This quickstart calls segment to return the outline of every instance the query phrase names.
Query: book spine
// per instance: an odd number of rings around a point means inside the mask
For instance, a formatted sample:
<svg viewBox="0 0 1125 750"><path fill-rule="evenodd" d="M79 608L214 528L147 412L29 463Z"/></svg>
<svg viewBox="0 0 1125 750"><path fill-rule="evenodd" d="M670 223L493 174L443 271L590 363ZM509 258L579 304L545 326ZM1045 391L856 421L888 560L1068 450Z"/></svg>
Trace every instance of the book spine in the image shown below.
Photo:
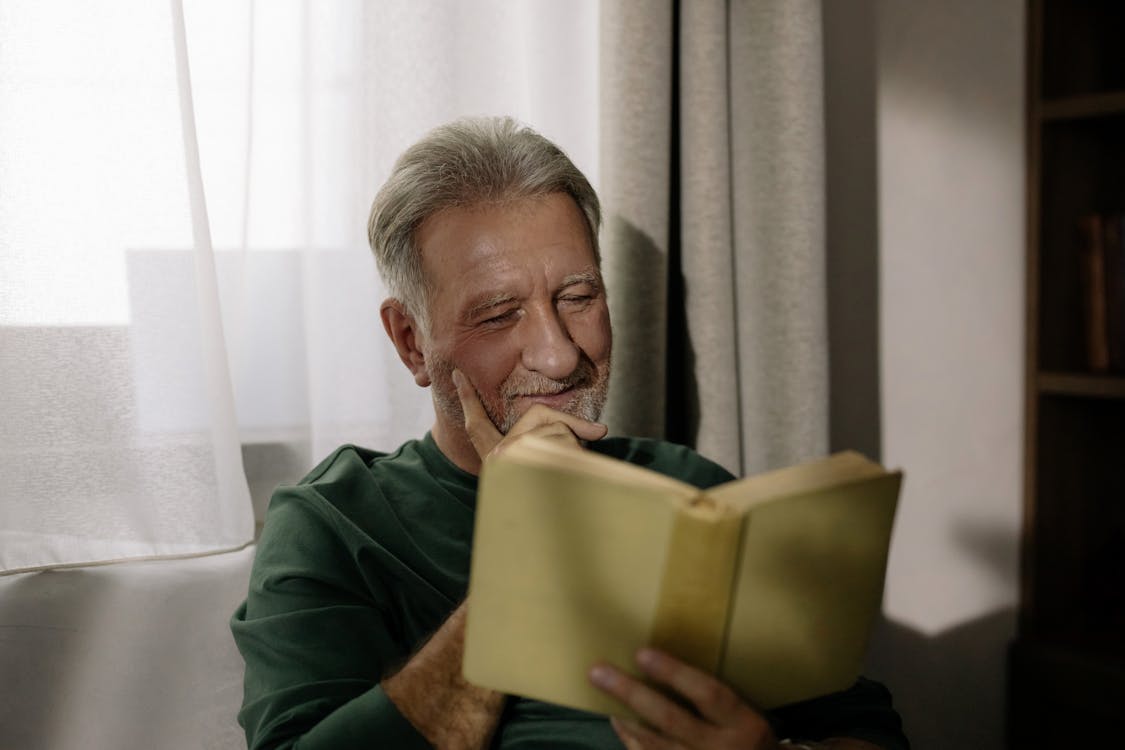
<svg viewBox="0 0 1125 750"><path fill-rule="evenodd" d="M1125 373L1125 213L1119 213L1105 217L1104 238L1104 249L1106 280L1106 303L1108 363L1110 370L1116 373Z"/></svg>
<svg viewBox="0 0 1125 750"><path fill-rule="evenodd" d="M736 514L702 515L682 507L677 514L669 539L667 556L660 586L660 592L648 643L702 670L714 673L721 663L727 635L733 587L742 535L744 517Z"/></svg>
<svg viewBox="0 0 1125 750"><path fill-rule="evenodd" d="M1103 225L1103 218L1099 213L1081 217L1079 224L1083 242L1080 256L1087 360L1087 367L1091 372L1103 373L1109 370L1109 340L1107 328L1105 251Z"/></svg>

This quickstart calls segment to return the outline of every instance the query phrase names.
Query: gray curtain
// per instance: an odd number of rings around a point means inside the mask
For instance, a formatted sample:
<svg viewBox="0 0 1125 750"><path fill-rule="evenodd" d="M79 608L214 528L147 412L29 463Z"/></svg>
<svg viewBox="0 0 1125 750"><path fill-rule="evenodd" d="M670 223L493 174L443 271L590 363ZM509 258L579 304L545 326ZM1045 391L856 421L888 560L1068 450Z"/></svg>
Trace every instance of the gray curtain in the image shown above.
<svg viewBox="0 0 1125 750"><path fill-rule="evenodd" d="M821 9L819 0L694 0L678 3L621 0L601 4L601 189L606 211L603 251L615 331L615 366L607 418L615 433L670 437L693 446L738 474L749 474L825 453L828 443L828 350L826 313L824 132Z"/></svg>

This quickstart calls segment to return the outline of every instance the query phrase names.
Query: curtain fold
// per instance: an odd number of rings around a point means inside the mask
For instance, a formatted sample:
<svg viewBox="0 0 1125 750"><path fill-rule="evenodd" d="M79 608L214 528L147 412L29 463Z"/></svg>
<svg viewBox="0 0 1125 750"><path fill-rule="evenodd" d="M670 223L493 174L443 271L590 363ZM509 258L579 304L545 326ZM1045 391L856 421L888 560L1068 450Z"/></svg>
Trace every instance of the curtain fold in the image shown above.
<svg viewBox="0 0 1125 750"><path fill-rule="evenodd" d="M737 256L734 240L735 208L733 197L731 95L731 31L726 0L706 0L681 4L679 33L680 49L680 152L681 268L684 290L682 306L687 326L687 350L690 354L692 398L684 404L689 408L687 437L703 453L735 472L742 472L742 422L738 312L736 308Z"/></svg>
<svg viewBox="0 0 1125 750"><path fill-rule="evenodd" d="M609 400L604 417L615 434L659 437L665 433L665 385L669 235L669 197L671 125L673 11L671 4L632 0L601 3L600 14L600 196L603 204L602 257L615 336Z"/></svg>
<svg viewBox="0 0 1125 750"><path fill-rule="evenodd" d="M738 474L787 465L827 450L828 390L824 215L824 133L820 4L814 0L695 0L674 5L630 2L603 7L602 72L603 193L607 207L607 230L603 242L615 323L615 390L609 414L613 428L643 434L660 434L666 412L679 412L675 422L688 425L685 440ZM651 359L667 347L661 338L669 315L684 315L686 339L672 347L688 372L666 393L662 367ZM654 58L677 54L676 118L665 81L668 64ZM668 144L675 138L678 180L670 179ZM668 299L660 284L684 291L682 299ZM669 248L677 248L678 267L668 265ZM646 256L637 247L655 246ZM669 223L667 206L678 215Z"/></svg>
<svg viewBox="0 0 1125 750"><path fill-rule="evenodd" d="M253 520L242 466L218 313L216 280L199 186L198 161L190 146L193 122L184 45L180 3L123 2L97 11L80 2L48 7L29 2L12 2L0 16L0 392L0 571L166 556L189 556L242 547L253 539Z"/></svg>
<svg viewBox="0 0 1125 750"><path fill-rule="evenodd" d="M216 505L219 511L217 526L234 536L232 550L248 544L253 540L253 517L248 486L243 468L234 400L219 301L218 282L199 153L183 5L182 0L170 0L172 33L188 199L191 215L191 232L199 316L200 337L203 342L202 362L215 474Z"/></svg>
<svg viewBox="0 0 1125 750"><path fill-rule="evenodd" d="M598 175L597 0L577 2L482 0L461 3L336 0L327 3L122 0L111 4L6 0L0 6L0 480L0 572L212 551L246 544L274 486L297 479L341 442L388 450L425 432L433 421L428 391L417 388L383 334L377 308L384 295L365 236L367 207L400 152L434 126L465 115L513 115L558 142L587 174Z"/></svg>
<svg viewBox="0 0 1125 750"><path fill-rule="evenodd" d="M823 75L820 3L816 0L776 0L731 3L730 70L740 73L731 86L731 150L735 261L732 269L736 284L742 435L742 470L747 473L780 466L822 454L827 451L828 411Z"/></svg>

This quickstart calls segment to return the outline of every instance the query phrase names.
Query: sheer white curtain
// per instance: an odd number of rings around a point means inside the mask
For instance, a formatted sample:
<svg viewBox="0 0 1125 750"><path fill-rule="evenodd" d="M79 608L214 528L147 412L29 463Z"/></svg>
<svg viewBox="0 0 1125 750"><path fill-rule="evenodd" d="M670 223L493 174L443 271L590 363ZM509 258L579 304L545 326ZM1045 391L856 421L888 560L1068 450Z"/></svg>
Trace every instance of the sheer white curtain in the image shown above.
<svg viewBox="0 0 1125 750"><path fill-rule="evenodd" d="M513 114L557 141L597 181L597 2L363 2L359 0L260 2L130 0L112 3L3 1L0 13L0 568L7 571L154 556L198 554L243 546L253 537L252 515L241 451L267 445L296 473L343 441L387 449L426 430L431 419L427 393L416 388L383 338L376 308L383 295L364 236L367 207L398 152L432 126L464 114Z"/></svg>
<svg viewBox="0 0 1125 750"><path fill-rule="evenodd" d="M106 4L17 2L0 4L0 404L0 566L13 569L161 555L186 555L244 545L254 529L239 458L205 217L199 200L198 163L192 163L190 102L183 81L186 68L167 4L139 2ZM167 273L157 278L153 267L166 267Z"/></svg>

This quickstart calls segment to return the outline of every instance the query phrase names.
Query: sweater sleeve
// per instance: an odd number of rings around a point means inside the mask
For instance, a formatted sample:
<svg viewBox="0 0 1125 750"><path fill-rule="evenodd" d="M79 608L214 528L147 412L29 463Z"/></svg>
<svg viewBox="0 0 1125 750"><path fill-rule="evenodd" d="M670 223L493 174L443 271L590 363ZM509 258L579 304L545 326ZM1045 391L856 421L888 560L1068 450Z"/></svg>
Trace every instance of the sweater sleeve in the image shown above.
<svg viewBox="0 0 1125 750"><path fill-rule="evenodd" d="M893 707L890 692L878 682L861 677L847 690L776 709L767 715L778 737L796 740L820 740L832 737L847 737L866 741L886 750L909 750L909 743L903 731L901 719Z"/></svg>
<svg viewBox="0 0 1125 750"><path fill-rule="evenodd" d="M246 664L244 699L239 721L245 729L249 750L281 749L428 748L428 744L383 692L378 680L408 652L396 636L396 621L380 581L365 573L364 558L373 552L349 537L349 526L310 486L279 489L272 500L252 571L247 599L230 620L233 636Z"/></svg>

